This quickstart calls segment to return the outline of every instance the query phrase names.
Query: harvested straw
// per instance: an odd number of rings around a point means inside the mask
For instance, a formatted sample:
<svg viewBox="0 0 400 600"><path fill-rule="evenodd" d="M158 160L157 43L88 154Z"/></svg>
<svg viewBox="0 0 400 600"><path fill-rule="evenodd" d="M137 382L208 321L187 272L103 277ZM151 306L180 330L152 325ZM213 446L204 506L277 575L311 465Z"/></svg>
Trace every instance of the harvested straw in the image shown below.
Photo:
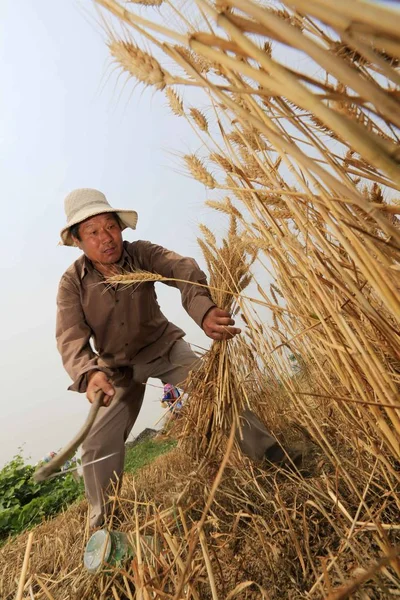
<svg viewBox="0 0 400 600"><path fill-rule="evenodd" d="M224 342L215 342L210 351L203 360L199 372L193 377L188 389L191 398L202 398L201 402L197 401L190 403L186 413L186 425L181 434L191 454L197 457L208 456L215 458L224 448L223 440L234 422L236 430L240 430L239 416L246 405L246 393L240 380L240 371L234 363L239 351L235 344ZM236 218L231 214L228 236L222 241L222 245L218 247L215 239L205 227L203 231L207 243L199 242L203 249L210 276L210 290L216 305L230 312L236 312L236 300L250 282L249 270L255 259L255 253L249 253L241 237L238 233ZM193 427L196 432L196 437L192 435Z"/></svg>
<svg viewBox="0 0 400 600"><path fill-rule="evenodd" d="M33 535L32 531L29 535L25 552L23 564L17 591L16 600L22 600L23 595L25 586L25 582L28 569L29 561L33 540Z"/></svg>

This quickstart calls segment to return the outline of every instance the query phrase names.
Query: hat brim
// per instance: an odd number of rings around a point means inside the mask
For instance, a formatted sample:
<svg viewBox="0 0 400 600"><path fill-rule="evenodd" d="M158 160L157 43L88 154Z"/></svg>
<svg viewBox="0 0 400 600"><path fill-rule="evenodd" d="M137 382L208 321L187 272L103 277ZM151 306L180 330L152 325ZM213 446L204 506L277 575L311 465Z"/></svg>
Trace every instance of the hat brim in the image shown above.
<svg viewBox="0 0 400 600"><path fill-rule="evenodd" d="M102 204L96 210L96 207L92 207L90 211L86 209L77 213L73 219L60 231L61 245L70 246L76 246L70 232L71 227L99 214L110 213L116 213L122 225L121 230L123 230L127 228L136 229L138 219L138 215L136 211L123 209L116 209L111 207L107 208Z"/></svg>

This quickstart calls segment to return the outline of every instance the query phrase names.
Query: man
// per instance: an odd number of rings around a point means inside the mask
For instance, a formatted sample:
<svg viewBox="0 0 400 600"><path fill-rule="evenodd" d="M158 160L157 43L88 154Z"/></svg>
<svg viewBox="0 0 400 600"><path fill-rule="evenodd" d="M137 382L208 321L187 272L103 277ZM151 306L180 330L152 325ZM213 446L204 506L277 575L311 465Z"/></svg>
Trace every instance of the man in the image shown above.
<svg viewBox="0 0 400 600"><path fill-rule="evenodd" d="M157 273L166 277L206 284L206 277L193 259L184 257L146 241L123 242L121 231L127 227L136 228L137 212L112 208L103 193L93 189L78 189L69 194L65 200L67 223L61 232L62 244L69 246L78 246L84 254L64 273L59 286L57 301L57 343L65 368L73 381L70 390L85 393L91 403L97 391L102 390L106 398L95 423L82 448L82 465L101 457L115 453L112 457L83 468L86 493L91 507L90 523L91 529L102 525L106 509L107 493L110 483L122 478L125 450L124 445L141 408L146 382L149 377L159 378L163 382L182 386L190 370L197 367L199 359L184 340L184 332L165 318L158 305L153 282L146 282L134 287L110 286L106 284L106 278L119 272L142 270ZM180 290L183 307L209 338L216 340L227 340L240 333L229 313L215 306L207 289L190 283L167 282ZM250 411L246 411L241 449L252 458L261 459L265 455L274 462L282 460L284 453L259 420Z"/></svg>

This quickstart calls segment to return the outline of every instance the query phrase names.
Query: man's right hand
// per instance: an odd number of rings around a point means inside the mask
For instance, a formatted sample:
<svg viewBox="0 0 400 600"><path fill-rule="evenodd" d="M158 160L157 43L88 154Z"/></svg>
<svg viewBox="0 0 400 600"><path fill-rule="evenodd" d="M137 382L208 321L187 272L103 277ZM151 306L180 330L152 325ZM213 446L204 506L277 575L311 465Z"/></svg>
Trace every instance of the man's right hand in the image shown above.
<svg viewBox="0 0 400 600"><path fill-rule="evenodd" d="M91 404L94 400L95 393L101 390L105 393L104 402L105 407L109 405L115 392L114 388L110 382L107 376L104 372L93 370L88 375L88 383L86 393L87 398Z"/></svg>

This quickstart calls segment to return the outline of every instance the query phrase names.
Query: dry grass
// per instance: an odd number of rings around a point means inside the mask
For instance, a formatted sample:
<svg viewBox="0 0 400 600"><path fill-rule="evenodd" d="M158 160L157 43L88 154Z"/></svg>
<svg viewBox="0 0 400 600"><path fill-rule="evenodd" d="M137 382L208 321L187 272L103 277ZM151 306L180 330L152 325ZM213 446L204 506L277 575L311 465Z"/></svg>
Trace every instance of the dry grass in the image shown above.
<svg viewBox="0 0 400 600"><path fill-rule="evenodd" d="M357 521L352 522L349 514L358 504L351 495L339 501L338 496L345 491L334 470L323 460L323 452L315 446L306 459L307 476L275 470L266 471L235 455L229 460L217 487L213 490L219 468L218 461L197 461L179 447L158 458L135 478L127 476L119 498L115 500L115 516L110 523L110 527L129 533L134 541L137 531L140 537L156 535L161 548L156 557L144 552L142 574L136 559L123 567L93 577L82 569L82 556L87 537L87 503L82 502L55 519L35 528L30 562L25 581L26 593L31 587L34 598L78 599L105 598L114 587L116 598L131 598L141 587L149 598L173 598L182 581L186 581L182 597L213 598L209 585L211 572L217 598L225 598L235 589L239 598L282 598L282 589L288 598L303 598L310 587L309 582L323 566L324 579L310 597L321 597L321 589L328 584L333 588L366 574L366 565L370 570L363 589L374 598L387 598L395 587L395 573L387 563L378 564L377 556L371 555L371 545L377 525L360 513ZM0 556L1 581L0 594L4 600L14 598L28 537L26 532L2 548ZM388 498L383 516L386 524L385 535L394 542L398 536L398 515L394 498ZM268 389L272 403L289 400L275 390ZM355 456L340 449L340 459L351 464ZM291 422L286 422L282 429L292 439ZM379 490L370 490L365 496L366 501L374 499ZM342 531L353 532L347 543ZM190 570L183 577L190 553ZM331 432L328 438L335 444L335 434ZM268 420L270 405L263 417ZM198 535L202 519L202 536ZM336 547L335 561L332 554Z"/></svg>
<svg viewBox="0 0 400 600"><path fill-rule="evenodd" d="M159 461L133 484L126 485L119 501L125 512L121 527L141 532L156 527L164 548L153 564L134 562L124 576L135 584L138 598L280 598L381 599L400 596L400 321L399 132L400 39L397 18L389 9L366 2L315 0L196 2L160 6L164 24L122 9L114 0L97 0L119 19L165 55L171 76L156 79L156 88L164 88L174 114L186 119L200 139L200 152L183 157L190 174L215 193L206 203L230 219L229 232L220 245L204 226L200 242L210 274L210 289L219 305L240 313L246 331L239 341L214 344L189 383L190 398L179 434L181 444L168 461ZM82 518L75 507L71 513L74 532L58 543L61 558L50 553L49 535L58 538L52 522L36 532L27 579L35 582L34 598L48 598L35 577L56 591L75 564L78 571L69 580L70 589L81 586L79 598L89 598L90 580L79 568L78 549L83 547ZM248 404L284 443L306 440L309 450L302 472L265 471L239 455L233 439L240 411ZM3 551L8 598L15 594L26 542L25 535ZM129 597L121 571L109 578L96 578L91 584L100 598L107 584L114 598ZM187 112L181 98L168 86L181 84L203 91L202 112L193 107ZM138 78L127 54L118 58L125 71ZM162 280L162 275L140 274L121 283L137 285L141 277ZM143 83L151 71L138 74ZM55 598L70 597L62 590Z"/></svg>

